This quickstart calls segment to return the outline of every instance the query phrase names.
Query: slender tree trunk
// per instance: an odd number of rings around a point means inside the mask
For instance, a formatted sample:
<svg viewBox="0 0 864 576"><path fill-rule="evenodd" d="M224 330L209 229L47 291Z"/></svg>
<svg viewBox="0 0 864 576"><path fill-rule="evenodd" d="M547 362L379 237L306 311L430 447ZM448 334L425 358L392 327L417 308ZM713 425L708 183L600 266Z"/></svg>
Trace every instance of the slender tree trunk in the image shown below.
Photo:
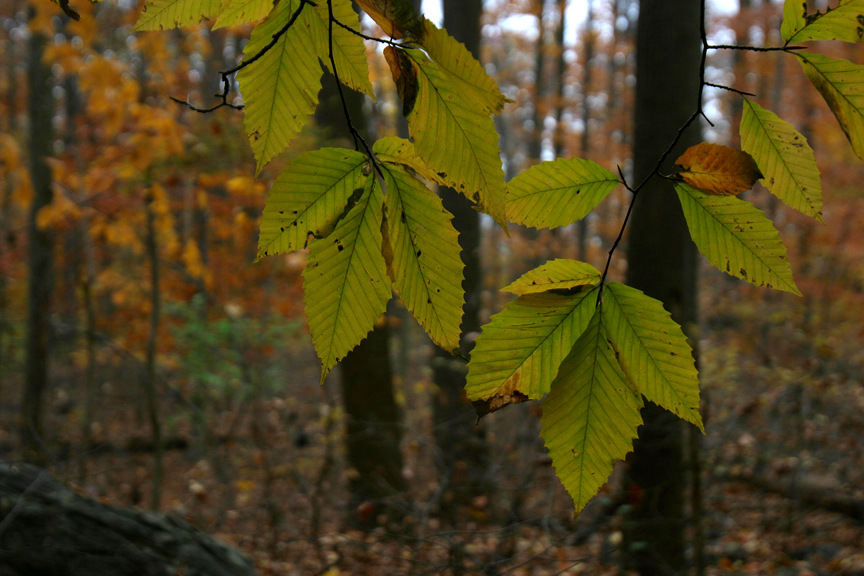
<svg viewBox="0 0 864 576"><path fill-rule="evenodd" d="M582 118L583 130L580 145L580 154L583 159L589 159L590 153L591 134L589 129L590 111L588 100L592 82L592 60L594 55L595 37L593 31L593 2L589 0L583 39L583 55L584 59L582 83L583 100L582 105ZM578 260L585 262L587 258L587 223L585 217L577 222L577 240Z"/></svg>
<svg viewBox="0 0 864 576"><path fill-rule="evenodd" d="M29 270L27 332L25 346L25 378L22 402L22 416L21 437L23 448L37 463L44 463L47 456L45 452L43 413L43 396L48 379L51 301L54 265L53 259L54 239L52 233L37 226L37 215L40 209L52 202L51 173L45 159L51 154L53 105L50 87L50 70L41 62L47 39L39 33L33 33L29 40L28 51L29 128L30 173L33 186L33 198L28 220L29 243L28 266Z"/></svg>
<svg viewBox="0 0 864 576"><path fill-rule="evenodd" d="M639 183L653 168L659 157L695 108L698 91L700 54L700 3L692 0L641 0L637 37L637 76L634 157L634 180ZM653 404L647 404L643 411L644 425L640 428L629 470L634 494L641 494L627 523L625 534L629 563L643 575L683 574L685 570L684 515L685 478L683 424L677 417ZM634 208L629 240L627 283L662 301L673 317L687 331L692 330L697 318L697 251L690 238L679 202L670 183L655 177L640 193ZM698 126L692 126L664 166L665 173L671 172L671 163L685 148L698 142L700 137Z"/></svg>
<svg viewBox="0 0 864 576"><path fill-rule="evenodd" d="M341 361L341 383L343 403L347 417L346 449L348 462L356 472L349 482L350 492L349 513L351 522L364 526L374 525L377 514L388 509L387 500L407 488L402 474L403 462L400 446L402 436L401 415L395 399L392 370L389 352L389 331L385 322L378 326ZM339 140L338 145L354 146L347 128L341 101L332 75L327 74L324 78L316 120L325 141ZM371 146L366 127L366 116L363 110L363 96L356 92L342 88L352 122ZM374 508L363 505L370 503Z"/></svg>
<svg viewBox="0 0 864 576"><path fill-rule="evenodd" d="M163 455L163 447L161 425L158 410L158 399L156 391L156 378L155 367L156 345L160 320L160 308L161 298L159 286L159 274L158 251L156 236L153 192L150 191L147 205L147 229L146 248L151 270L151 312L150 331L147 344L144 380L144 389L146 397L147 412L150 425L154 450L154 466L152 476L151 509L158 510L160 505Z"/></svg>
<svg viewBox="0 0 864 576"><path fill-rule="evenodd" d="M546 66L545 25L544 16L545 0L532 0L532 8L537 19L538 33L535 61L533 111L533 130L529 138L528 155L529 166L541 161L544 122L547 109L547 85L545 72Z"/></svg>

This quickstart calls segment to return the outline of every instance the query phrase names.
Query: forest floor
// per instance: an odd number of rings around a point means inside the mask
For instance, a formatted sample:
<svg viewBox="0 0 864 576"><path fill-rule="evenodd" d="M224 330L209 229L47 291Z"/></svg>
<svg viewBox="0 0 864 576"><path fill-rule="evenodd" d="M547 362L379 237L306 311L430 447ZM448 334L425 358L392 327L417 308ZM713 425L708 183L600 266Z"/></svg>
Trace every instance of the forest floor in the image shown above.
<svg viewBox="0 0 864 576"><path fill-rule="evenodd" d="M161 511L177 515L251 555L261 575L510 574L514 575L619 574L621 531L627 509L618 490L608 488L574 521L570 499L555 477L538 436L538 409L531 405L517 405L484 418L492 450L497 489L487 497L475 499L445 519L442 509L428 399L433 387L422 369L397 387L405 418L405 475L412 487L387 515L363 508L347 510L347 481L351 474L344 464L342 418L335 378L321 388L313 356L298 356L291 387L282 393L212 401L205 409L193 408L186 390L179 389L162 397L167 442ZM707 435L700 439L705 574L864 575L864 335L857 301L834 300L823 306L813 299L792 305L785 297L729 290L711 293L713 314L706 315L700 349ZM57 449L52 473L83 492L110 504L148 506L153 458L147 424L121 364L103 388L90 452L81 454L80 403L69 380L50 392L49 427ZM421 367L430 350L421 345L412 350L411 363ZM0 442L10 458L11 428L0 429ZM377 527L363 531L351 527L351 520L370 520ZM5 386L2 405L13 411L12 386Z"/></svg>

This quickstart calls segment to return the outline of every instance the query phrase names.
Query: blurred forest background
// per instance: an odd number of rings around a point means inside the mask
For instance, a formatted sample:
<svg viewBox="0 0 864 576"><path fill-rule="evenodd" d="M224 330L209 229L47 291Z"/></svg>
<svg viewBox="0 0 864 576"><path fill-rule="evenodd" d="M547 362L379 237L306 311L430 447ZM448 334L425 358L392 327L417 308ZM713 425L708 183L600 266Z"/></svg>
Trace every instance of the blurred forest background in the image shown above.
<svg viewBox="0 0 864 576"><path fill-rule="evenodd" d="M198 114L168 97L208 106L220 88L218 71L236 65L252 26L129 34L142 6L132 0L77 3L81 21L71 20L49 1L0 0L0 459L36 462L82 493L111 504L152 508L178 516L249 554L260 574L617 574L627 510L640 504L638 489L624 489L619 473L577 520L539 440L539 407L519 404L475 422L474 409L458 396L465 365L439 354L399 303L361 347L378 347L378 356L350 357L324 384L303 320L301 252L253 262L264 195L281 167L296 154L343 139L341 108L327 80L315 124L257 179L239 111ZM745 194L778 225L804 297L760 289L702 266L698 339L706 436L693 435L688 446L688 558L707 573L864 574L864 170L821 98L788 54L722 51L710 53L705 80L754 93L758 101L798 127L813 147L823 176L825 227L787 208L759 186ZM487 0L444 1L444 25L478 55L512 101L496 120L507 178L541 160L578 156L630 175L635 67L636 0ZM584 221L553 231L512 226L510 239L486 217L477 220L479 274L467 302L479 319L465 329L473 332L512 297L498 289L549 258L576 258L602 268L630 200L621 186ZM782 3L766 0L708 3L708 37L715 44L778 46ZM381 52L369 61L378 102L352 100L368 134L378 137L401 134L400 105ZM736 146L741 105L739 95L708 87L706 140ZM863 63L862 46L832 42L819 51ZM626 259L613 261L612 279L623 279ZM430 16L443 9L424 4Z"/></svg>

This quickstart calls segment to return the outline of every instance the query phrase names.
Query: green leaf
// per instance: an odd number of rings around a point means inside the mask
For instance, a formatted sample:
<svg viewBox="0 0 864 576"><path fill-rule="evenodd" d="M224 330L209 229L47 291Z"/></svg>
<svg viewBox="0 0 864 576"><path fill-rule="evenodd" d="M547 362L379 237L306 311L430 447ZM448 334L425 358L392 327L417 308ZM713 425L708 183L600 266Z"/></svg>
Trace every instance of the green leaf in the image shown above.
<svg viewBox="0 0 864 576"><path fill-rule="evenodd" d="M322 73L317 54L310 48L316 44L309 32L318 16L314 12L314 7L304 4L297 18L271 49L259 59L239 71L237 77L245 103L245 127L256 160L258 173L273 158L284 150L302 129L317 105ZM271 42L273 37L288 24L301 4L298 0L281 0L263 23L255 28L244 50L245 58L252 58Z"/></svg>
<svg viewBox="0 0 864 576"><path fill-rule="evenodd" d="M807 3L803 0L785 0L783 22L781 26L781 34L787 44L815 40L836 40L850 42L861 42L864 37L864 0L840 0L839 4L833 9L827 9L825 13L817 12L811 15L807 14Z"/></svg>
<svg viewBox="0 0 864 576"><path fill-rule="evenodd" d="M220 0L148 0L141 15L131 32L167 29L198 24L203 20L216 16L220 9Z"/></svg>
<svg viewBox="0 0 864 576"><path fill-rule="evenodd" d="M550 293L528 294L511 302L485 325L472 350L465 390L469 400L483 402L499 397L504 398L515 395L538 400L548 392L560 364L585 329L596 308L596 291L583 291L575 294L565 295Z"/></svg>
<svg viewBox="0 0 864 576"><path fill-rule="evenodd" d="M373 148L375 154L381 161L405 167L416 173L430 182L446 185L445 181L427 166L425 162L416 152L413 143L409 140L397 137L385 137L377 140Z"/></svg>
<svg viewBox="0 0 864 576"><path fill-rule="evenodd" d="M524 171L510 181L507 186L506 209L508 219L516 223L539 228L546 227L551 228L568 225L583 218L607 196L619 183L617 176L594 162L577 158L572 158L540 163Z"/></svg>
<svg viewBox="0 0 864 576"><path fill-rule="evenodd" d="M599 271L589 264L575 260L563 259L556 259L547 263L524 274L517 280L501 290L520 295L544 292L557 289L568 289L578 286L594 284L600 280L601 275Z"/></svg>
<svg viewBox="0 0 864 576"><path fill-rule="evenodd" d="M820 92L840 124L858 157L864 160L864 66L855 65L845 60L828 58L819 54L796 52L796 56L801 63L807 77Z"/></svg>
<svg viewBox="0 0 864 576"><path fill-rule="evenodd" d="M608 339L607 331L600 309L593 316L586 329L562 364L543 405L541 432L557 475L572 498L577 514L581 511L611 474L615 462L624 458L632 449L632 441L637 435L637 427L643 423L640 412L643 402L640 394L631 388L629 380L620 367Z"/></svg>
<svg viewBox="0 0 864 576"><path fill-rule="evenodd" d="M498 144L498 136L489 112L469 95L459 91L456 77L417 49L407 49L402 52L409 57L413 65L417 87L416 99L413 107L406 115L416 151L447 185L452 187L476 203L506 230L506 219L504 201L504 178Z"/></svg>
<svg viewBox="0 0 864 576"><path fill-rule="evenodd" d="M363 38L335 24L332 28L333 44L333 54L340 81L348 87L368 95L374 100L376 99L369 77L368 63ZM329 13L327 0L320 0L315 8L318 19L310 19L312 26L310 34L316 43L316 50L327 69L332 72L332 68L329 56ZM332 0L334 18L356 31L360 31L359 18L350 0Z"/></svg>
<svg viewBox="0 0 864 576"><path fill-rule="evenodd" d="M444 209L441 200L421 182L398 166L385 165L383 169L386 186L385 200L389 240L392 251L392 275L395 287L407 307L437 345L450 352L458 352L464 293L462 289L463 270L457 233L451 223L452 215Z"/></svg>
<svg viewBox="0 0 864 576"><path fill-rule="evenodd" d="M274 4L273 0L222 0L221 8L219 16L213 26L213 30L229 26L242 24L256 21L265 18L273 8Z"/></svg>
<svg viewBox="0 0 864 576"><path fill-rule="evenodd" d="M683 183L675 183L675 189L679 197L691 236L699 249L712 265L734 276L745 279L755 285L778 289L801 295L795 284L785 248L776 229L763 213L751 204L732 196L707 195Z"/></svg>
<svg viewBox="0 0 864 576"><path fill-rule="evenodd" d="M311 242L306 267L303 273L305 311L314 346L322 364L322 383L333 366L362 341L385 311L391 294L391 284L382 250L383 237L381 232L383 195L377 179L372 175L367 179L363 194L329 236Z"/></svg>
<svg viewBox="0 0 864 576"><path fill-rule="evenodd" d="M704 432L699 406L699 382L691 348L680 326L672 320L670 313L665 310L662 303L638 290L620 283L612 282L605 288L601 310L609 339L621 367L636 389L648 399L700 428Z"/></svg>
<svg viewBox="0 0 864 576"><path fill-rule="evenodd" d="M464 45L456 40L444 30L437 28L431 21L424 19L424 33L421 44L427 54L434 62L448 73L454 91L462 94L484 109L489 114L498 114L509 100L501 93L496 82L491 78Z"/></svg>
<svg viewBox="0 0 864 576"><path fill-rule="evenodd" d="M740 126L741 147L753 157L763 174L763 184L776 196L789 206L824 223L822 216L822 196L820 175L813 151L804 137L790 124L781 119L774 113L745 98Z"/></svg>
<svg viewBox="0 0 864 576"><path fill-rule="evenodd" d="M303 248L310 234L318 239L330 233L351 197L362 192L365 180L364 169L368 171L368 158L359 152L341 148L323 148L319 150L304 153L291 161L282 171L271 189L263 212L259 235L257 259Z"/></svg>

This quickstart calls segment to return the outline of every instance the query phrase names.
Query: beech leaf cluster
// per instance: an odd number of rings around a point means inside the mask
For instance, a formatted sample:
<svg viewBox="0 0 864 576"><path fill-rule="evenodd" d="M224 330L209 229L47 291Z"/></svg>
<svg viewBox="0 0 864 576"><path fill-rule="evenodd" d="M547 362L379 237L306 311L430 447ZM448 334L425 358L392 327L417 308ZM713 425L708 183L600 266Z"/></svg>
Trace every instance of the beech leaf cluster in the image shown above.
<svg viewBox="0 0 864 576"><path fill-rule="evenodd" d="M246 134L260 171L298 136L317 106L323 66L345 86L374 98L364 39L385 43L384 55L402 103L411 139L382 138L370 146L354 131L356 149L323 148L299 155L284 167L269 192L260 227L258 258L309 248L304 279L306 315L324 378L379 322L394 291L437 345L459 356L463 269L456 230L433 187L452 186L506 230L508 221L538 228L566 226L585 217L619 184L638 194L618 173L581 158L564 158L538 164L505 183L493 118L508 102L486 71L461 43L414 11L408 0L359 0L360 5L380 27L386 38L364 37L350 0L149 0L135 30L167 29L215 18L215 28L262 20L254 29L238 68L223 72L226 105L231 74L235 73L244 104ZM466 393L481 415L527 400L543 401L542 434L558 475L572 497L577 513L605 482L615 462L632 450L644 399L655 402L701 429L698 374L686 334L660 302L633 288L606 280L606 274L587 263L561 259L547 262L501 289L518 296L484 326L468 363ZM681 171L667 176L678 195L693 241L714 267L756 285L800 295L778 230L743 194L759 181L788 206L823 222L820 175L812 149L798 129L746 97L740 126L741 150L704 142L687 150L678 160ZM802 50L798 43L816 40L863 41L864 0L844 0L826 13L807 14L801 0L786 0L781 34L785 44L774 49L797 59L838 120L857 155L864 160L864 67Z"/></svg>

